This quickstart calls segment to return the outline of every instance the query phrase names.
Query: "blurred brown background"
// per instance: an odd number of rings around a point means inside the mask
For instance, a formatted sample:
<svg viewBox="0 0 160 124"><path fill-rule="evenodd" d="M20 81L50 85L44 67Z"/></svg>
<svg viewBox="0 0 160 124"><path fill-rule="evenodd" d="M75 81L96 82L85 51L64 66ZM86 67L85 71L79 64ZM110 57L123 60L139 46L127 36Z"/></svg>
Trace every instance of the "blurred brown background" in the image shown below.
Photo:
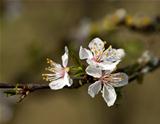
<svg viewBox="0 0 160 124"><path fill-rule="evenodd" d="M64 45L69 44L79 47L79 41L69 41L70 33L73 28L78 27L83 19L88 19L92 22L104 17L107 14L111 13L120 8L125 8L129 14L144 14L150 16L160 15L160 2L157 0L135 0L137 1L129 0L101 0L97 1L85 0L4 0L0 2L0 73L0 82L43 82L41 76L44 71L45 63L47 57L51 58L60 63L60 59L63 52ZM144 83L140 85L135 82L127 86L123 90L123 98L119 101L119 105L109 108L103 100L100 93L96 98L92 99L87 93L88 84L78 89L70 90L67 89L56 91L43 90L32 93L21 102L22 103L15 104L16 98L7 98L0 94L0 123L5 124L118 124L160 124L160 94L159 90L160 86L160 69L154 72L145 76ZM131 31L127 29L122 29L108 38L111 39L110 44L113 42L126 49L127 55L121 65L122 66L128 65L136 61L137 57L140 56L143 51L149 50L155 55L160 57L160 43L159 41L160 37L159 32L153 32L145 34L143 33ZM86 40L80 44L88 44L89 40ZM104 37L100 37L107 41Z"/></svg>

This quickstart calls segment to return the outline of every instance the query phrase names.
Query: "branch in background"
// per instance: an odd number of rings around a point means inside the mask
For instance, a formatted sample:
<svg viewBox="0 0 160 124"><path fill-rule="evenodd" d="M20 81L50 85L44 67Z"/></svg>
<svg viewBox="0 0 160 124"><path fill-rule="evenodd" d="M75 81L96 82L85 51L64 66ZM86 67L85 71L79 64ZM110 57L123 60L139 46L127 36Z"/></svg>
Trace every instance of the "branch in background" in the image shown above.
<svg viewBox="0 0 160 124"><path fill-rule="evenodd" d="M144 14L143 15L141 14L132 15L128 13L125 9L119 9L114 12L115 13L108 14L101 19L96 21L84 20L83 19L81 25L71 31L71 38L74 38L77 42L78 40L82 41L87 38L95 35L102 34L107 34L117 30L120 27L125 27L133 31L143 32L145 33L150 32L159 32L160 30L160 15L152 16L148 16ZM75 35L76 34L78 35Z"/></svg>
<svg viewBox="0 0 160 124"><path fill-rule="evenodd" d="M117 70L117 72L124 72L128 74L129 78L129 83L133 82L132 81L141 79L144 75L153 71L159 68L160 66L160 59L157 58L151 55L150 53L146 52L141 56L136 63L123 68ZM34 91L45 89L49 89L51 88L47 85L49 84L39 83L26 83L26 84L4 83L0 82L0 88L3 89L8 89L3 93L6 93L8 95L20 95L20 101L26 96L30 93ZM74 78L73 80L74 82L72 86L70 87L65 87L70 89L77 88L78 88L88 83L92 83L94 79L92 77L85 75L84 77L80 78Z"/></svg>

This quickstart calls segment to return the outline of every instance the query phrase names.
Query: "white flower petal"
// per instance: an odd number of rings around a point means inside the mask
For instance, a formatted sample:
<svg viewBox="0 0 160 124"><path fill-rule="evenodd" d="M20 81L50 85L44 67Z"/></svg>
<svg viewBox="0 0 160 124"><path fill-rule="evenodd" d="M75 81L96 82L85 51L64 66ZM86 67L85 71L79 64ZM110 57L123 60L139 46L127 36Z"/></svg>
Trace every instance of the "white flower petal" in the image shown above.
<svg viewBox="0 0 160 124"><path fill-rule="evenodd" d="M102 69L103 70L107 70L112 72L113 71L117 68L116 67L120 61L120 60L117 61L113 63L109 62L103 62L98 64Z"/></svg>
<svg viewBox="0 0 160 124"><path fill-rule="evenodd" d="M69 83L68 85L69 87L73 84L73 80L70 78L69 79Z"/></svg>
<svg viewBox="0 0 160 124"><path fill-rule="evenodd" d="M65 52L62 57L62 63L63 67L66 67L68 63L68 49L65 45Z"/></svg>
<svg viewBox="0 0 160 124"><path fill-rule="evenodd" d="M58 79L53 81L50 83L49 82L49 87L54 90L62 89L63 87L67 85L67 86L71 86L72 84L73 83L69 81L71 81L69 76L67 72L66 71L64 77Z"/></svg>
<svg viewBox="0 0 160 124"><path fill-rule="evenodd" d="M97 52L103 52L104 48L104 42L99 38L94 38L89 44L89 46L88 46L95 55L96 53Z"/></svg>
<svg viewBox="0 0 160 124"><path fill-rule="evenodd" d="M113 53L114 52L116 51L113 51L111 44L103 53L103 56L102 56L104 60L105 58L111 56Z"/></svg>
<svg viewBox="0 0 160 124"><path fill-rule="evenodd" d="M65 84L69 87L73 84L73 81L70 77L66 71L64 77Z"/></svg>
<svg viewBox="0 0 160 124"><path fill-rule="evenodd" d="M111 71L111 72L115 70L116 68L116 67L120 61L120 60L117 61L113 63L114 62L106 62L108 61L104 62L99 62L101 63L95 62L95 61L91 59L87 59L87 63L91 66L92 66L101 70L104 70Z"/></svg>
<svg viewBox="0 0 160 124"><path fill-rule="evenodd" d="M92 52L89 50L85 48L84 49L81 45L80 49L79 54L80 59L88 59L93 57Z"/></svg>
<svg viewBox="0 0 160 124"><path fill-rule="evenodd" d="M93 67L99 68L99 63L95 61L92 59L87 59L87 61L86 62L91 66L95 66Z"/></svg>
<svg viewBox="0 0 160 124"><path fill-rule="evenodd" d="M120 87L128 84L128 75L124 73L114 73L116 74L111 74L112 80L110 83L112 86L116 87Z"/></svg>
<svg viewBox="0 0 160 124"><path fill-rule="evenodd" d="M117 97L115 90L111 85L108 85L104 84L102 92L102 96L109 107L113 105L114 105L115 102Z"/></svg>
<svg viewBox="0 0 160 124"><path fill-rule="evenodd" d="M114 49L110 46L109 48L104 51L102 58L104 61L113 62L115 62L122 59L125 55L125 53L123 49Z"/></svg>
<svg viewBox="0 0 160 124"><path fill-rule="evenodd" d="M62 89L66 84L63 78L60 78L60 79L52 81L53 82L49 83L49 87L53 90L55 90Z"/></svg>
<svg viewBox="0 0 160 124"><path fill-rule="evenodd" d="M89 66L86 68L86 72L87 74L96 78L100 78L102 76L102 72L101 69L97 68L93 66Z"/></svg>
<svg viewBox="0 0 160 124"><path fill-rule="evenodd" d="M125 56L125 52L124 49L117 49L117 58L118 56L120 60L121 59Z"/></svg>
<svg viewBox="0 0 160 124"><path fill-rule="evenodd" d="M102 86L101 81L96 81L95 83L91 84L88 88L88 93L93 99L97 93L98 95L98 93L101 89Z"/></svg>

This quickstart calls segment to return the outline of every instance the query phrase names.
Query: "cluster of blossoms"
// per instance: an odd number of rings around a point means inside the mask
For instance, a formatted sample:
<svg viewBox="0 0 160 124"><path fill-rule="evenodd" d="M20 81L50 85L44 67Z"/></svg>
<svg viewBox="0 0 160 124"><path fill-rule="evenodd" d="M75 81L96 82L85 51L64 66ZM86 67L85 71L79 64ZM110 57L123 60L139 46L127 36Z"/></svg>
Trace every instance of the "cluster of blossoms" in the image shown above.
<svg viewBox="0 0 160 124"><path fill-rule="evenodd" d="M120 87L125 85L128 84L128 76L124 73L121 72L117 73L113 73L111 72L115 71L118 64L125 55L125 53L123 49L113 49L110 45L108 49L105 49L105 44L101 39L97 38L94 38L89 44L89 49L83 48L82 46L80 47L79 56L81 60L87 59L85 61L89 64L88 65L85 71L87 75L92 76L96 81L92 84L90 85L88 89L88 93L92 98L101 91L103 97L108 106L112 106L115 102L117 97L114 87ZM68 73L70 69L71 68L67 67L68 61L68 49L69 48L65 47L65 52L63 56L62 57L62 67L61 65L56 63L49 59L48 58L48 62L51 66L46 69L52 73L48 74L43 74L43 77L48 81L50 81L49 85L51 89L55 90L60 89L61 89L65 86L66 86L70 87L73 83L73 82Z"/></svg>

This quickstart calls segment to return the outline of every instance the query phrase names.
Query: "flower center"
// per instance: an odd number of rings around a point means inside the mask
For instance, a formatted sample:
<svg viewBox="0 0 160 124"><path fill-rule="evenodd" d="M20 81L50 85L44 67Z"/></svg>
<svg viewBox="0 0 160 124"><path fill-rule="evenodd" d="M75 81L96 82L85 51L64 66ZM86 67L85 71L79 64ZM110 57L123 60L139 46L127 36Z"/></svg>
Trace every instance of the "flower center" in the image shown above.
<svg viewBox="0 0 160 124"><path fill-rule="evenodd" d="M68 67L66 67L63 69L67 72L69 72L70 68Z"/></svg>
<svg viewBox="0 0 160 124"><path fill-rule="evenodd" d="M68 67L63 68L60 72L60 74L63 78L65 74L65 72L69 72L70 68Z"/></svg>
<svg viewBox="0 0 160 124"><path fill-rule="evenodd" d="M102 54L103 56L102 52L101 54L96 55L91 59L94 61L100 63L102 58Z"/></svg>
<svg viewBox="0 0 160 124"><path fill-rule="evenodd" d="M107 74L105 75L100 78L101 82L106 84L112 81L110 80L112 79L110 75L111 74Z"/></svg>

